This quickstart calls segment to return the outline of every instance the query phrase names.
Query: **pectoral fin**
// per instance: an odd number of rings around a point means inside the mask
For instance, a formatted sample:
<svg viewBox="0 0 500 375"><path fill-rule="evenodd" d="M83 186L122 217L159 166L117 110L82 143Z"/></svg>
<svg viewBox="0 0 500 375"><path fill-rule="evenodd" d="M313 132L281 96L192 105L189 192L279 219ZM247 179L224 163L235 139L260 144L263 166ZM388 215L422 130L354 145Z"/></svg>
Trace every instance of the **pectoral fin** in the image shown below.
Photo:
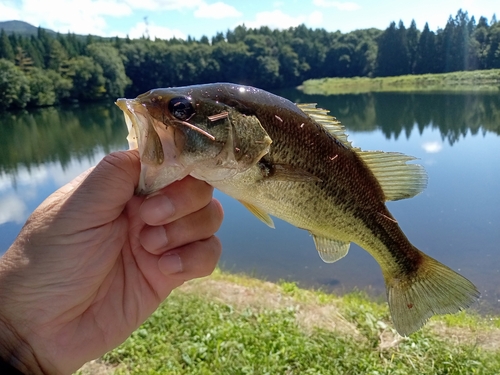
<svg viewBox="0 0 500 375"><path fill-rule="evenodd" d="M243 204L248 210L260 220L270 227L274 229L275 228L274 223L272 219L266 212L255 206L247 202L240 200L238 201Z"/></svg>
<svg viewBox="0 0 500 375"><path fill-rule="evenodd" d="M316 234L310 233L313 237L317 250L322 260L327 263L332 263L337 261L345 256L348 252L350 246L350 242L346 242L342 241L315 235Z"/></svg>
<svg viewBox="0 0 500 375"><path fill-rule="evenodd" d="M267 180L271 180L295 182L320 182L321 179L308 172L304 170L290 165L284 164L275 164L268 162L264 158L259 162L259 166L262 172L263 177Z"/></svg>

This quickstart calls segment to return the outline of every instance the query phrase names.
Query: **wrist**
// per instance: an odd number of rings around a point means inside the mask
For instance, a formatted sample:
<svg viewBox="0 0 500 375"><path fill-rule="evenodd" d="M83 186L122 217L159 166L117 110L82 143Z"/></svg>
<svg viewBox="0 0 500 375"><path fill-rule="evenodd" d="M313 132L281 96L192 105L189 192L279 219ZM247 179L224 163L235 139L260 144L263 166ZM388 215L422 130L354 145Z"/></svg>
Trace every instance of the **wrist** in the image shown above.
<svg viewBox="0 0 500 375"><path fill-rule="evenodd" d="M43 375L44 373L30 345L21 338L13 328L3 320L0 315L0 362L17 370L21 374ZM12 374L16 373L13 369Z"/></svg>

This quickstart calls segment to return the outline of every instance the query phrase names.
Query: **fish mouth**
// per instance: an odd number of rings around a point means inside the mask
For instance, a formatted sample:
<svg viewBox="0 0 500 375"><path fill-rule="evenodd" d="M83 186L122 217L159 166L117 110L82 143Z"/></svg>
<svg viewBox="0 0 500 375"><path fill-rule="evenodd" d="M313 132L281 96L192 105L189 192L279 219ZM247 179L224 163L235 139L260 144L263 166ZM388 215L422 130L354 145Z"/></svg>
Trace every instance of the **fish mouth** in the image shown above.
<svg viewBox="0 0 500 375"><path fill-rule="evenodd" d="M141 163L141 170L140 177L136 193L142 195L147 195L152 193L169 184L186 176L189 172L180 161L184 143L181 133L175 131L174 126L166 127L161 124L150 115L146 106L136 99L131 99L119 98L115 103L123 112L128 131L127 141L129 145L129 149L138 149Z"/></svg>
<svg viewBox="0 0 500 375"><path fill-rule="evenodd" d="M138 102L134 99L119 98L115 103L123 112L128 131L127 140L129 144L129 149L139 149L139 125L140 121L137 116L140 112L143 117L147 117L147 112L145 108Z"/></svg>

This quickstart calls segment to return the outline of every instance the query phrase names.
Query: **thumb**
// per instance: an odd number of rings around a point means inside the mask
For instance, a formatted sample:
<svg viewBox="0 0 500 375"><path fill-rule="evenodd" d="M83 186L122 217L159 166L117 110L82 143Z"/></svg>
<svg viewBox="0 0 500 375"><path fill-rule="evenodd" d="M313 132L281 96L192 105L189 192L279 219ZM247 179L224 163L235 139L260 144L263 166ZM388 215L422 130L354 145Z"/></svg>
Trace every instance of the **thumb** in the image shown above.
<svg viewBox="0 0 500 375"><path fill-rule="evenodd" d="M124 151L114 152L105 156L88 175L75 190L74 195L81 195L84 200L95 205L109 208L113 205L124 205L131 199L138 184L140 173L140 161L138 153L135 149L131 151Z"/></svg>
<svg viewBox="0 0 500 375"><path fill-rule="evenodd" d="M126 203L133 195L138 184L140 173L140 160L137 150L132 150L128 151L122 151L114 152L105 156L95 167L81 183L80 187L82 194L92 194L91 201L98 203L100 202L106 205L108 201Z"/></svg>
<svg viewBox="0 0 500 375"><path fill-rule="evenodd" d="M96 225L114 220L123 210L126 204L133 196L139 180L140 170L140 159L136 150L114 152L107 155L93 168L85 172L61 188L53 195L54 199L62 203L63 216L67 219L78 219L83 220L91 218ZM63 202L59 201L61 197Z"/></svg>

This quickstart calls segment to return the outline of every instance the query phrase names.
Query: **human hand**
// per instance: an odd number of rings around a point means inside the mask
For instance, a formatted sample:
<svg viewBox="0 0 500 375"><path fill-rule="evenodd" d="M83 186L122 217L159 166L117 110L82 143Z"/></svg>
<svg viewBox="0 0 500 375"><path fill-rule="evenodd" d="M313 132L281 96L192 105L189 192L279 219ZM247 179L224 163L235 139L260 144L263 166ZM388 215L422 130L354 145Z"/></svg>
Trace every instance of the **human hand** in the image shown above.
<svg viewBox="0 0 500 375"><path fill-rule="evenodd" d="M120 344L152 313L171 291L187 280L208 275L213 271L220 256L221 246L214 234L221 224L223 213L219 202L212 198L212 188L205 183L189 177L174 183L149 198L134 196L134 190L139 180L140 166L138 152L128 151L109 154L88 174L69 183L47 198L31 215L12 246L0 260L0 356L26 373L70 374L89 360L96 358Z"/></svg>

